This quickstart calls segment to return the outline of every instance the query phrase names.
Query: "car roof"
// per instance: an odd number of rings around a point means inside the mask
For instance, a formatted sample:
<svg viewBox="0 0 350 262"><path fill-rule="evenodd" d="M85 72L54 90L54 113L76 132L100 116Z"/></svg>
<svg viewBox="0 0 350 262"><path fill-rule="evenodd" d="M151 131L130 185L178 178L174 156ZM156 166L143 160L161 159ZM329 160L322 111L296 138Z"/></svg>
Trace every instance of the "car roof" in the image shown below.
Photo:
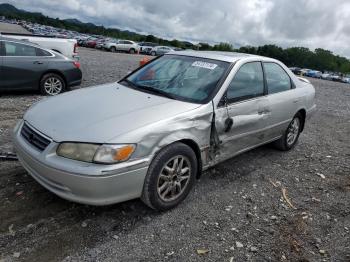
<svg viewBox="0 0 350 262"><path fill-rule="evenodd" d="M0 35L0 41L8 41L20 43L34 45L38 45L34 43L29 41L17 39L14 38L4 37Z"/></svg>
<svg viewBox="0 0 350 262"><path fill-rule="evenodd" d="M258 59L266 58L261 56L242 53L234 52L213 51L198 51L187 50L183 51L178 51L167 53L170 54L181 55L186 56L190 56L202 58L206 58L210 59L223 61L232 63L242 59L249 58L260 58Z"/></svg>

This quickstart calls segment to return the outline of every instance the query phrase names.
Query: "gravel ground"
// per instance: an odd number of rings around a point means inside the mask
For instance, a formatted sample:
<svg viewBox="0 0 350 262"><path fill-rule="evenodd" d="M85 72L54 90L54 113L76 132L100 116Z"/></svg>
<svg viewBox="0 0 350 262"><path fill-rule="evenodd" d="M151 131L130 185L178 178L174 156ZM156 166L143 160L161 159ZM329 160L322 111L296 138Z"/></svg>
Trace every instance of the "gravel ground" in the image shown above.
<svg viewBox="0 0 350 262"><path fill-rule="evenodd" d="M346 261L350 261L350 91L350 85L319 80L311 80L316 88L318 111L308 123L297 147L292 151L283 153L266 146L254 150L227 161L204 173L185 202L169 212L158 213L149 209L139 199L107 207L93 207L71 203L57 197L43 188L30 177L18 162L0 162L0 261L144 261ZM138 65L141 56L110 53L80 49L84 79L82 87L115 81ZM0 151L13 149L9 135L16 121L33 102L42 99L38 94L5 94L0 99ZM293 209L283 197L282 190L287 192Z"/></svg>
<svg viewBox="0 0 350 262"><path fill-rule="evenodd" d="M31 34L31 32L30 32L21 26L16 24L12 24L0 22L0 32L3 33L10 33L27 34Z"/></svg>

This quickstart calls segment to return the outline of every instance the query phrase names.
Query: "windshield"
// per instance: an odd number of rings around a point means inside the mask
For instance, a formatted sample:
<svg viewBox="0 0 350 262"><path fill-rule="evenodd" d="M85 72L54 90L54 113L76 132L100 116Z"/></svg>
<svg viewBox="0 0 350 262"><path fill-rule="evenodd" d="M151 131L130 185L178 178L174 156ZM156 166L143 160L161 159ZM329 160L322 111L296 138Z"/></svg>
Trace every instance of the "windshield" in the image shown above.
<svg viewBox="0 0 350 262"><path fill-rule="evenodd" d="M144 91L152 92L158 95L162 95L170 98L192 102L203 103L215 90L218 83L223 76L229 66L229 63L221 61L195 57L191 57L175 55L165 55L147 65L134 73L124 80L131 87Z"/></svg>

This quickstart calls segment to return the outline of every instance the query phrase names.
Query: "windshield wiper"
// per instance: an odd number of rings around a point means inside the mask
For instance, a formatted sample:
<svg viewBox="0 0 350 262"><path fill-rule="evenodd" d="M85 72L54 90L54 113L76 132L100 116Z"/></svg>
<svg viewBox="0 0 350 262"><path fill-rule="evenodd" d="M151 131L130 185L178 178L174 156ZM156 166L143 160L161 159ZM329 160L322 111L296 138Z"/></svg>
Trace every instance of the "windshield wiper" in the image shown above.
<svg viewBox="0 0 350 262"><path fill-rule="evenodd" d="M131 81L127 79L125 79L121 82L125 82L130 86L138 90L144 90L152 93L158 95L172 99L176 99L175 96L172 95L168 93L152 87L148 86L138 85Z"/></svg>
<svg viewBox="0 0 350 262"><path fill-rule="evenodd" d="M130 86L134 88L138 88L137 89L140 87L133 82L127 79L125 79L120 82L126 82L128 86Z"/></svg>
<svg viewBox="0 0 350 262"><path fill-rule="evenodd" d="M152 87L148 86L139 85L139 88L143 89L152 93L166 97L172 99L176 99L175 96L172 95L168 93Z"/></svg>

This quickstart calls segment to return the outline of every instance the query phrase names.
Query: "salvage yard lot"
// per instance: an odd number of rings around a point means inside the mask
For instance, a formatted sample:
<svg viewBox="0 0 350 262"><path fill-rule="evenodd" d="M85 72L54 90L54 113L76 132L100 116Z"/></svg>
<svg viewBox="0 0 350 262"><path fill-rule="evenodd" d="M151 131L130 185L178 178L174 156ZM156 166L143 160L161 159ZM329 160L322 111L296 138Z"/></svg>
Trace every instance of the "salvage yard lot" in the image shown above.
<svg viewBox="0 0 350 262"><path fill-rule="evenodd" d="M315 87L318 109L314 117L308 122L296 148L289 152L280 152L265 146L231 159L204 173L185 202L173 210L163 213L152 211L138 200L106 207L94 207L76 204L60 199L43 188L30 177L18 162L0 162L0 260L51 261L97 261L195 261L250 261L321 261L350 261L350 85L320 80L311 80ZM84 88L89 86L116 81L136 67L143 56L111 53L85 49L80 49ZM12 151L11 131L16 122L33 103L44 98L36 94L18 93L1 95L0 100L0 151ZM286 190L287 195L283 196L282 190Z"/></svg>

